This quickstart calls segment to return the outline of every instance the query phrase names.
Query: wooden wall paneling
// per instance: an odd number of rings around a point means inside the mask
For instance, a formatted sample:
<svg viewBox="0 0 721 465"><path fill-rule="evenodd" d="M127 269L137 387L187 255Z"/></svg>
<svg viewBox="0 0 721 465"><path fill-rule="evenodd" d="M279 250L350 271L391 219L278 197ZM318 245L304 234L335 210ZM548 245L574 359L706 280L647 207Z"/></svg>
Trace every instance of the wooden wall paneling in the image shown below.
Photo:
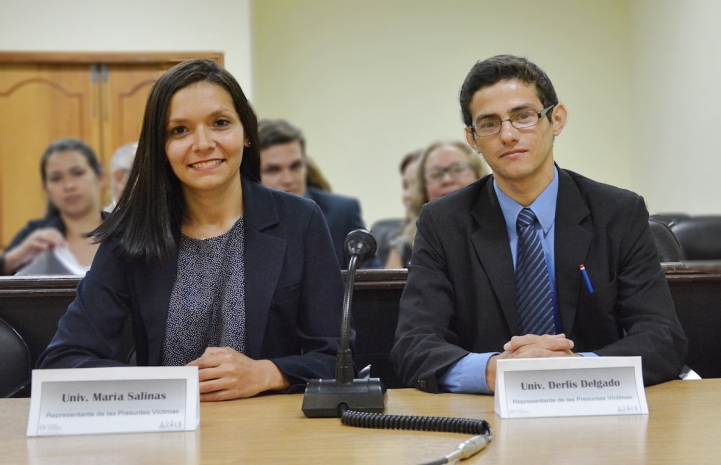
<svg viewBox="0 0 721 465"><path fill-rule="evenodd" d="M101 65L102 87L102 139L103 165L108 175L110 175L110 162L113 154L120 146L138 140L141 130L143 117L148 95L154 83L162 74L165 67L161 62L150 64L119 64ZM110 181L108 176L108 187Z"/></svg>
<svg viewBox="0 0 721 465"><path fill-rule="evenodd" d="M33 63L77 64L118 63L122 64L137 63L161 63L166 69L182 61L199 58L212 60L224 66L224 52L185 51L151 52L136 51L132 52L49 52L42 51L24 52L0 51L0 63L18 63L22 64Z"/></svg>
<svg viewBox="0 0 721 465"><path fill-rule="evenodd" d="M39 161L44 150L51 141L64 137L74 137L84 140L97 150L100 144L100 128L97 122L99 112L97 87L92 79L91 66L86 64L62 65L0 63L0 146L0 244L4 248L12 238L30 219L43 217L47 198L42 188L39 170Z"/></svg>

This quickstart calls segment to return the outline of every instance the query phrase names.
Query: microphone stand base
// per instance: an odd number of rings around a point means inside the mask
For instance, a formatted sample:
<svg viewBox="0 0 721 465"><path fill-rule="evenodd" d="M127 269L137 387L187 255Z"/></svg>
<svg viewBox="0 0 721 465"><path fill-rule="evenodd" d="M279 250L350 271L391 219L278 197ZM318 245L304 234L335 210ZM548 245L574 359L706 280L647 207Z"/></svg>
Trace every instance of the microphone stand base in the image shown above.
<svg viewBox="0 0 721 465"><path fill-rule="evenodd" d="M309 381L306 388L303 401L302 410L306 417L312 418L331 417L341 417L344 409L372 413L383 413L387 400L387 392L385 386L379 378L355 379L348 383L340 383L333 379L314 379Z"/></svg>

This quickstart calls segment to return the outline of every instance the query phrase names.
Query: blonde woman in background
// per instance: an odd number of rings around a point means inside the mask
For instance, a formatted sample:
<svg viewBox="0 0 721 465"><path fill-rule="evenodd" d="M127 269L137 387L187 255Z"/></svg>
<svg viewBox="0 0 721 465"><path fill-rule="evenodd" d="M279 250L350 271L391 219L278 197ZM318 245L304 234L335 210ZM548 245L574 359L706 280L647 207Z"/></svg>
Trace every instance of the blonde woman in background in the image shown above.
<svg viewBox="0 0 721 465"><path fill-rule="evenodd" d="M404 229L411 217L411 186L415 179L415 171L416 163L424 149L418 149L406 154L402 159L399 165L399 173L401 174L402 194L401 198L404 210L404 218L395 218L383 219L375 222L371 228L371 233L375 236L377 244L377 256L385 267L391 248L391 243L396 237Z"/></svg>
<svg viewBox="0 0 721 465"><path fill-rule="evenodd" d="M325 192L332 193L332 189L329 183L314 160L310 157L306 155L306 183L307 187L314 188Z"/></svg>
<svg viewBox="0 0 721 465"><path fill-rule="evenodd" d="M404 227L400 230L392 242L385 268L406 268L410 262L411 251L416 231L416 221L424 204L462 188L468 185L482 176L489 173L487 166L479 154L475 153L467 144L455 141L440 141L432 144L423 151L413 169L413 182L409 183L410 191L410 207Z"/></svg>

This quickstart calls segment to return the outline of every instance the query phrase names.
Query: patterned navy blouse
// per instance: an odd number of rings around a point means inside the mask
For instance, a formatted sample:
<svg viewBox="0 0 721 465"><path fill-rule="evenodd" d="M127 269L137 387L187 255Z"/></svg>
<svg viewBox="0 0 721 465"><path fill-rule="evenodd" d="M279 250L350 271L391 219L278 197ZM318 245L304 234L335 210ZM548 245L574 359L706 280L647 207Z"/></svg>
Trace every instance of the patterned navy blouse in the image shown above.
<svg viewBox="0 0 721 465"><path fill-rule="evenodd" d="M244 277L244 224L241 216L228 232L220 236L207 239L193 239L182 235L180 244L177 273L170 300L163 347L162 364L168 366L183 366L201 356L207 347L229 347L241 353L245 352L246 339Z"/></svg>

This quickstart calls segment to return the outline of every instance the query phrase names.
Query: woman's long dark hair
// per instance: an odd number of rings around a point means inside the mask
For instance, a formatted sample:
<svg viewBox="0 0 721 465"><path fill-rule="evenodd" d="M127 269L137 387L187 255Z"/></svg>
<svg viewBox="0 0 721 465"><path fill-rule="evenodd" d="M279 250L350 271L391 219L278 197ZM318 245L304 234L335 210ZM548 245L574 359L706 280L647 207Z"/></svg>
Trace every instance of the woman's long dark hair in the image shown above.
<svg viewBox="0 0 721 465"><path fill-rule="evenodd" d="M208 82L221 86L231 96L249 145L243 151L240 173L247 181L260 182L260 160L257 125L257 118L237 81L221 66L211 60L193 60L176 65L160 77L151 90L146 107L135 160L130 173L127 185L114 211L92 234L98 242L116 236L119 255L130 260L143 258L148 263L159 263L176 247L179 240L184 209L184 199L180 182L170 167L165 150L166 126L171 98L179 90L198 82Z"/></svg>
<svg viewBox="0 0 721 465"><path fill-rule="evenodd" d="M43 187L47 187L47 173L46 169L49 158L56 153L71 151L75 151L81 154L86 160L89 166L96 175L100 176L103 171L99 161L95 153L91 147L81 140L73 138L64 138L52 142L45 150L40 161L40 171ZM48 199L45 217L47 219L57 216L59 216L60 212L50 199Z"/></svg>

